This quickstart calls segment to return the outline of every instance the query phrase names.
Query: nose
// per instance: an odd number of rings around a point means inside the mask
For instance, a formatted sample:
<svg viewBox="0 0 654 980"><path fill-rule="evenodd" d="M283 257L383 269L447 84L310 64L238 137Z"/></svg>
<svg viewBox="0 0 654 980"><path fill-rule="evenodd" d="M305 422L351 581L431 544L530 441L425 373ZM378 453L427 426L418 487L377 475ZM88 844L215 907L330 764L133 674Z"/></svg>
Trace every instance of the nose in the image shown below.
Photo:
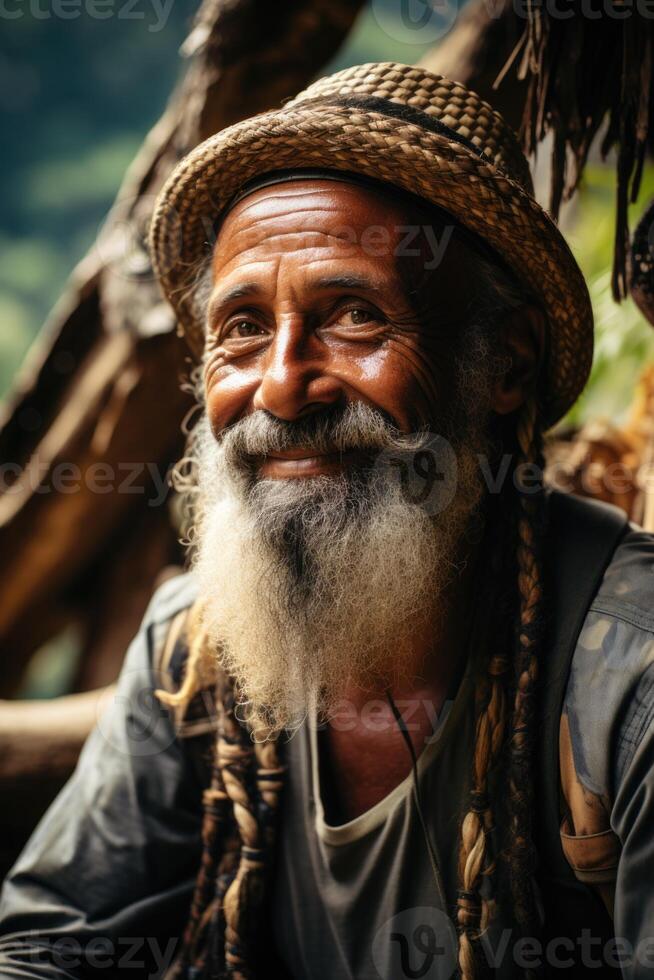
<svg viewBox="0 0 654 980"><path fill-rule="evenodd" d="M329 373L329 356L314 337L306 337L300 323L288 323L278 327L274 338L268 349L262 377L253 400L253 408L265 410L279 418L291 421L339 401L343 395L342 386L338 379Z"/></svg>

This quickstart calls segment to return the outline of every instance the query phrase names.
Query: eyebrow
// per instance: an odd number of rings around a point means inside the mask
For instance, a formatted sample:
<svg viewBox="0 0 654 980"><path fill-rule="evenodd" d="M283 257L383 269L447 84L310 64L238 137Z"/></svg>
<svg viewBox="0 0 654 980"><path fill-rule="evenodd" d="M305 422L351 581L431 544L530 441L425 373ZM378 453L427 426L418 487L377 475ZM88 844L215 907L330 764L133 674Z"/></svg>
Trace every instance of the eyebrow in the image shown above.
<svg viewBox="0 0 654 980"><path fill-rule="evenodd" d="M244 282L236 285L210 300L207 309L208 322L212 321L223 310L238 300L258 296L265 292L264 288L257 282ZM380 290L380 283L368 277L349 274L334 275L322 277L310 282L310 288L322 290L339 289L351 289L370 292L374 292Z"/></svg>
<svg viewBox="0 0 654 980"><path fill-rule="evenodd" d="M257 282L245 282L236 285L222 293L220 293L209 301L207 309L207 317L210 322L221 311L226 307L237 301L248 297L260 295L264 290Z"/></svg>
<svg viewBox="0 0 654 980"><path fill-rule="evenodd" d="M380 284L376 281L364 276L360 276L349 274L342 274L333 276L321 277L312 284L314 288L323 289L332 289L336 288L349 289L357 289L367 291L372 291L380 289Z"/></svg>

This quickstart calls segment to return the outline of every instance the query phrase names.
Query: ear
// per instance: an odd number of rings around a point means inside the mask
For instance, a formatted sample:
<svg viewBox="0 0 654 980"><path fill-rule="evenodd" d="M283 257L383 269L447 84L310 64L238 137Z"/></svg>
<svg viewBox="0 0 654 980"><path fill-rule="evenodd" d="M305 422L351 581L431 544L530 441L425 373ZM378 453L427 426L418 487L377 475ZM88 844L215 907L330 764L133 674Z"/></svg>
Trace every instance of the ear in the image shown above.
<svg viewBox="0 0 654 980"><path fill-rule="evenodd" d="M545 319L540 310L531 306L523 306L511 312L498 327L498 347L507 355L508 363L507 369L494 385L491 402L492 409L500 415L505 415L520 407L525 401L535 382L543 356L545 339Z"/></svg>

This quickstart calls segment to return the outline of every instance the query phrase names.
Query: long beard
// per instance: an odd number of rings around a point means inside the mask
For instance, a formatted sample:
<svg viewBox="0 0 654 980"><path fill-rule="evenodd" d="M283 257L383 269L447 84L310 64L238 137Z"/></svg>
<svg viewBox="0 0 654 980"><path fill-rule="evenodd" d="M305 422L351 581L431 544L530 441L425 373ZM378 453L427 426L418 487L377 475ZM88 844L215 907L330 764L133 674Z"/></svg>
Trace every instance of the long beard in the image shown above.
<svg viewBox="0 0 654 980"><path fill-rule="evenodd" d="M231 427L217 442L204 418L196 434L196 459L198 466L197 546L194 563L207 627L223 667L235 678L244 716L259 738L298 726L313 705L321 717L328 717L346 688L390 681L402 675L412 654L412 640L435 622L445 589L457 571L461 542L482 495L476 452L483 448L468 435L456 453L456 492L447 506L426 508L411 501L394 465L384 465L388 459L412 461L430 436L403 436L377 412L360 403L306 422L285 423L259 411ZM264 454L298 446L362 451L362 465L349 467L339 476L275 480L258 478L256 460Z"/></svg>

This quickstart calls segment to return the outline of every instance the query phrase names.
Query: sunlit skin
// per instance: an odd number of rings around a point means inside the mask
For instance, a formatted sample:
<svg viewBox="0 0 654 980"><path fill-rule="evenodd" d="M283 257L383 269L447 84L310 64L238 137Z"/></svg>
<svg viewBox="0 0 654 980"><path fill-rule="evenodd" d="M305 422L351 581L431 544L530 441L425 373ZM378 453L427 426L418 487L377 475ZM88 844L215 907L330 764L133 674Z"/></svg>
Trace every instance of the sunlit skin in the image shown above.
<svg viewBox="0 0 654 980"><path fill-rule="evenodd" d="M261 188L237 204L222 222L212 260L213 284L208 306L204 374L207 414L214 433L260 409L291 422L328 407L359 400L386 414L402 432L412 432L419 426L434 427L453 394L448 355L448 338L457 327L471 294L463 249L452 240L432 280L428 323L411 303L411 269L401 269L396 254L414 216L378 193L340 182L307 180ZM411 760L381 690L343 692L351 704L362 706L372 698L380 699L378 718L389 722L371 727L360 718L345 733L330 725L326 742L332 773L338 773L336 811L343 820L361 813L387 794L408 773ZM392 689L395 699L428 701L438 712L457 662L450 652L461 648L468 615L473 556L469 556L467 571L457 579L438 624L427 635L415 636L415 673ZM510 368L493 390L492 410L502 416L521 406L537 364L542 328L536 311L524 310L511 315L497 330L511 358ZM261 478L307 478L336 473L357 460L302 449L261 458L258 471ZM418 753L432 728L428 712L417 711L411 736ZM420 278L424 254L415 260L415 281Z"/></svg>

